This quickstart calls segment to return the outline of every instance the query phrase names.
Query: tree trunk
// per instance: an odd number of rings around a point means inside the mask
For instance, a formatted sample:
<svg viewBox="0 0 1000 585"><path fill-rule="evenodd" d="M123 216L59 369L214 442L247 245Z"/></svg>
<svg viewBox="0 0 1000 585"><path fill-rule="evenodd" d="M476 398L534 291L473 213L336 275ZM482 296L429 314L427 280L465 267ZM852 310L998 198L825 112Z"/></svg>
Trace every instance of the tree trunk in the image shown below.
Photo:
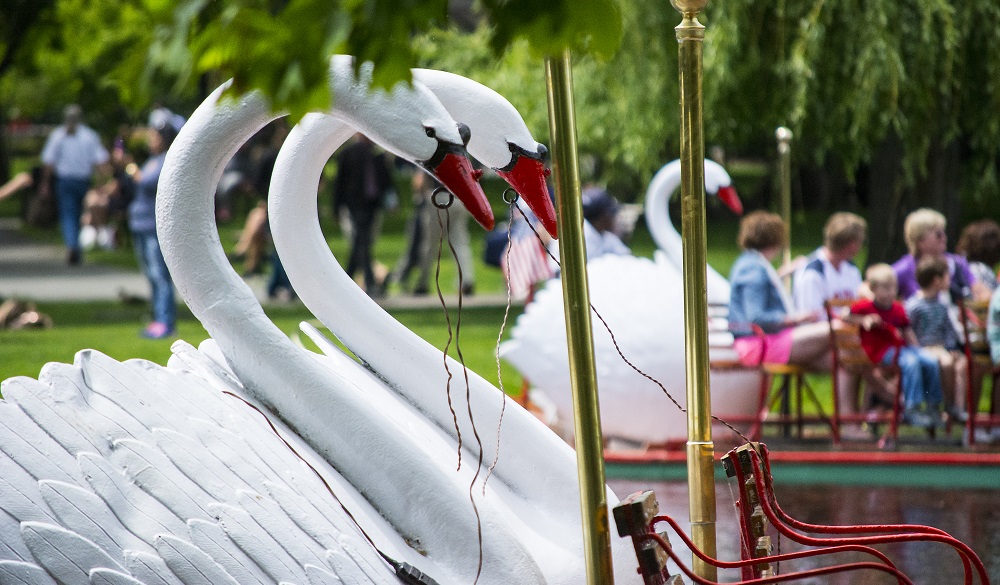
<svg viewBox="0 0 1000 585"><path fill-rule="evenodd" d="M7 135L7 121L4 108L0 106L0 184L6 183L10 178L10 174L11 158L9 141Z"/></svg>
<svg viewBox="0 0 1000 585"><path fill-rule="evenodd" d="M921 207L929 207L942 213L946 217L948 237L952 247L957 243L961 225L961 155L959 141L953 141L945 145L936 140L931 145L927 163L928 175L916 185L916 199Z"/></svg>
<svg viewBox="0 0 1000 585"><path fill-rule="evenodd" d="M849 183L842 164L832 153L826 157L822 166L813 166L803 167L798 175L798 180L803 208L827 212L848 211L857 210L859 206L855 192Z"/></svg>
<svg viewBox="0 0 1000 585"><path fill-rule="evenodd" d="M956 243L961 221L961 161L960 146L956 140L945 145L935 140L928 155L927 174L911 187L905 186L902 171L903 146L897 136L891 135L880 144L870 165L865 169L859 169L859 188L863 187L868 200L869 242L868 263L893 262L908 251L903 234L903 224L907 215L918 208L927 207L941 212L947 220L949 240Z"/></svg>
<svg viewBox="0 0 1000 585"><path fill-rule="evenodd" d="M857 182L868 203L868 264L883 262L892 262L899 258L906 250L902 235L902 223L907 211L903 209L902 200L905 195L901 170L903 151L903 145L896 135L892 134L884 139L879 145L871 162L866 169L859 171L859 175L868 175L863 183Z"/></svg>

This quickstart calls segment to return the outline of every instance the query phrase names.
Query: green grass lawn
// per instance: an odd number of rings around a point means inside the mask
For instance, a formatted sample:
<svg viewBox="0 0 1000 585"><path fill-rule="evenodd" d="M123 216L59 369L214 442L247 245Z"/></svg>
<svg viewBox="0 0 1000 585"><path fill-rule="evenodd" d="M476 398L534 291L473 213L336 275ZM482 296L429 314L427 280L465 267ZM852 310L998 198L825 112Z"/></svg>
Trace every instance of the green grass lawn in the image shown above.
<svg viewBox="0 0 1000 585"><path fill-rule="evenodd" d="M144 304L123 305L115 302L93 303L38 303L39 310L51 316L57 326L47 330L0 331L0 380L15 376L37 377L43 364L50 362L72 362L75 352L85 348L95 349L118 360L142 358L164 365L170 355L171 340L145 340L137 335L147 321L148 309ZM469 367L496 384L495 346L503 314L502 308L465 308L462 314L461 334L462 352ZM406 326L435 346L443 348L447 340L447 325L441 309L396 311L392 314ZM281 330L313 351L317 349L305 336L299 334L299 323L313 317L301 304L287 307L267 307L266 313ZM186 309L179 312L178 337L196 346L209 336L201 325ZM503 364L504 386L511 391L520 390L521 378L511 366ZM330 337L330 333L315 321L314 325ZM457 316L453 308L451 317L454 324ZM457 359L457 354L453 345L451 355Z"/></svg>

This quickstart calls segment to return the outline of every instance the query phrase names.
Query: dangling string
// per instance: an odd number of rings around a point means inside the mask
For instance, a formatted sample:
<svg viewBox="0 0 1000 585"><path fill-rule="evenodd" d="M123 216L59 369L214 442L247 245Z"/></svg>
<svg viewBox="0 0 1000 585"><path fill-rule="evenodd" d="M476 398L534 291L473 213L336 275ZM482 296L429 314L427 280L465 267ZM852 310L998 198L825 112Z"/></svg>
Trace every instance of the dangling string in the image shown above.
<svg viewBox="0 0 1000 585"><path fill-rule="evenodd" d="M498 462L500 454L501 434L502 423L505 411L507 396L504 386L500 357L500 346L508 320L512 302L512 292L509 279L505 279L507 296L505 310L495 348L495 360L497 368L497 375L499 390L501 391L502 403L501 411L497 425L496 448L495 456L483 484L483 495L485 495L487 482ZM513 218L513 208L519 196L515 189L509 188L503 192L503 199L510 207L508 217ZM505 251L505 264L509 266L513 222L509 220L507 228L507 245Z"/></svg>
<svg viewBox="0 0 1000 585"><path fill-rule="evenodd" d="M475 423L471 403L471 390L468 371L460 343L460 339L463 299L462 283L463 275L457 252L450 237L450 214L449 209L455 198L453 194L441 186L432 192L431 202L437 210L439 237L435 282L439 299L443 309L448 327L448 340L443 351L443 357L447 378L446 388L449 407L452 413L458 442L458 469L461 469L461 459L462 441L456 414L451 399L451 381L453 376L448 365L448 353L452 340L455 341L456 352L463 370L466 392L467 410L472 430L478 446L478 463L469 487L469 497L476 517L478 545L478 565L474 584L478 582L483 566L483 541L481 520L474 497L473 490L483 464L483 448ZM445 237L448 233L447 242L458 270L459 286L457 316L453 336L450 314L444 299L440 280L441 258ZM436 197L442 193L449 195L447 201L442 202Z"/></svg>
<svg viewBox="0 0 1000 585"><path fill-rule="evenodd" d="M657 385L670 401L682 412L687 413L687 409L682 406L671 394L662 383L639 368L624 355L611 328L603 317L591 303L590 309L600 321L608 333L619 356L632 370ZM711 418L726 427L738 436L746 443L751 443L750 439L732 425L714 414L710 414ZM518 207L514 206L521 215L537 239L542 243L542 238L522 210ZM547 254L557 265L561 267L559 260L549 251L547 247L543 246Z"/></svg>
<svg viewBox="0 0 1000 585"><path fill-rule="evenodd" d="M446 384L446 393L448 406L452 415L457 439L457 470L461 470L462 448L462 437L451 395L451 384L453 376L448 363L448 353L454 336L449 311L444 299L440 283L441 258L445 233L441 213L442 209L447 210L453 200L454 196L444 188L438 187L432 192L431 202L437 210L437 218L440 229L435 272L435 281L438 297L446 320L448 336L442 354L444 368L447 375ZM441 206L437 200L437 195L443 192L451 198Z"/></svg>

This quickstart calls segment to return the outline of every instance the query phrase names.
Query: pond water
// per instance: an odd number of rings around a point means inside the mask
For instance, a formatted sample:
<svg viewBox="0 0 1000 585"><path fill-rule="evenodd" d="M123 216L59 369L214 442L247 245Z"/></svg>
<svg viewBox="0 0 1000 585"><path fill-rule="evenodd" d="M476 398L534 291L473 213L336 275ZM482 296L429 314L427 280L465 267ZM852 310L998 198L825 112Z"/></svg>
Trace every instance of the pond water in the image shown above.
<svg viewBox="0 0 1000 585"><path fill-rule="evenodd" d="M943 489L933 488L809 485L779 485L775 486L777 502L791 517L808 523L829 525L907 523L933 526L944 530L970 546L982 559L991 581L1000 583L1000 489ZM878 547L917 584L962 584L963 571L958 555L947 545L923 542L886 545ZM614 480L608 482L620 499L636 491L651 489L655 492L662 514L670 515L686 528L688 517L687 483ZM716 483L718 557L723 560L739 560L738 520L735 509L736 487L728 482L722 481ZM796 582L838 585L875 585L896 582L888 575L880 572L862 571ZM811 558L781 564L780 573L847 562L872 560L870 556L844 552L823 562ZM785 538L772 537L776 551L790 552L804 548ZM719 581L734 582L742 579L738 570L720 570ZM691 556L675 536L670 542L688 564Z"/></svg>

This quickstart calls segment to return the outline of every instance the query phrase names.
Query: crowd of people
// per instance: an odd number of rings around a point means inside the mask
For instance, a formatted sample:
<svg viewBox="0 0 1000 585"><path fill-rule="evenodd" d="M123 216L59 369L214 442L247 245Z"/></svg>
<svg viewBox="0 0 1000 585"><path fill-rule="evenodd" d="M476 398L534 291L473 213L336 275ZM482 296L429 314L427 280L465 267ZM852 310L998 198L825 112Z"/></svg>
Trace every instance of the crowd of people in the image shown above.
<svg viewBox="0 0 1000 585"><path fill-rule="evenodd" d="M173 286L156 237L154 213L157 181L167 149L186 119L164 107L156 107L140 127L123 127L106 146L99 133L85 124L83 110L75 103L64 108L62 123L49 133L34 171L18 173L0 187L0 200L23 192L23 213L29 223L43 228L57 223L65 246L66 264L73 268L83 263L87 252L95 248L112 249L131 242L138 264L150 282L152 321L139 334L152 340L174 336L176 328L176 302ZM458 285L465 295L474 294L475 276L468 225L469 215L461 205L451 205L446 215L431 202L436 181L411 165L399 166L394 158L359 134L336 156L336 176L319 188L332 193L333 218L350 244L346 271L373 297L382 297L391 283L414 295L428 295L435 259L451 260L451 253L441 254L439 248L446 240L455 249L461 280ZM269 299L283 301L295 299L294 290L271 243L267 214L267 198L273 166L289 129L285 120L278 120L265 127L230 158L216 187L215 216L220 225L246 213L246 220L231 255L246 277L270 271L265 290ZM407 248L392 274L375 260L373 251L380 231L384 212L397 210L396 176L411 172L415 211L409 219Z"/></svg>
<svg viewBox="0 0 1000 585"><path fill-rule="evenodd" d="M833 350L825 303L828 299L854 299L849 311L833 318L859 326L860 345L873 364L899 368L906 423L933 429L947 419L963 423L969 416L964 394L969 375L974 377L974 388L979 388L983 374L969 365L964 350L964 334L959 319L959 301L991 301L987 326L994 363L1000 363L1000 300L994 268L1000 260L1000 225L990 219L974 222L963 230L956 253L947 252L946 222L942 213L926 208L909 213L903 227L909 252L891 265L879 263L867 267L864 280L853 260L865 244L867 223L854 213L835 213L824 227L824 246L779 271L771 264L787 243L787 228L778 214L755 210L742 219L737 242L743 251L732 267L729 280L732 287L729 318L735 349L743 363L752 366L762 362L801 365L815 371L831 370ZM853 413L890 407L892 399L883 377L866 372L868 386L874 389L862 398L857 374L839 370L839 388L850 390L840 395L840 412ZM848 436L866 434L860 427L846 426L841 432ZM778 272L793 273L790 290Z"/></svg>
<svg viewBox="0 0 1000 585"><path fill-rule="evenodd" d="M114 248L124 236L116 233L117 219L126 226L139 265L151 284L152 322L139 333L145 338L160 339L173 335L176 325L176 305L173 286L157 240L154 213L158 179L166 151L184 122L183 118L164 108L152 110L146 126L132 132L143 144L146 155L140 167L125 147L126 132L118 133L109 152L98 133L85 124L81 107L72 103L63 110L63 122L48 135L40 155L41 163L35 171L19 173L0 188L0 200L31 187L35 187L35 197L30 200L26 214L30 222L42 225L53 219L57 220L66 250L66 264L78 267L83 261L84 249L95 246ZM94 187L95 179L102 182Z"/></svg>

